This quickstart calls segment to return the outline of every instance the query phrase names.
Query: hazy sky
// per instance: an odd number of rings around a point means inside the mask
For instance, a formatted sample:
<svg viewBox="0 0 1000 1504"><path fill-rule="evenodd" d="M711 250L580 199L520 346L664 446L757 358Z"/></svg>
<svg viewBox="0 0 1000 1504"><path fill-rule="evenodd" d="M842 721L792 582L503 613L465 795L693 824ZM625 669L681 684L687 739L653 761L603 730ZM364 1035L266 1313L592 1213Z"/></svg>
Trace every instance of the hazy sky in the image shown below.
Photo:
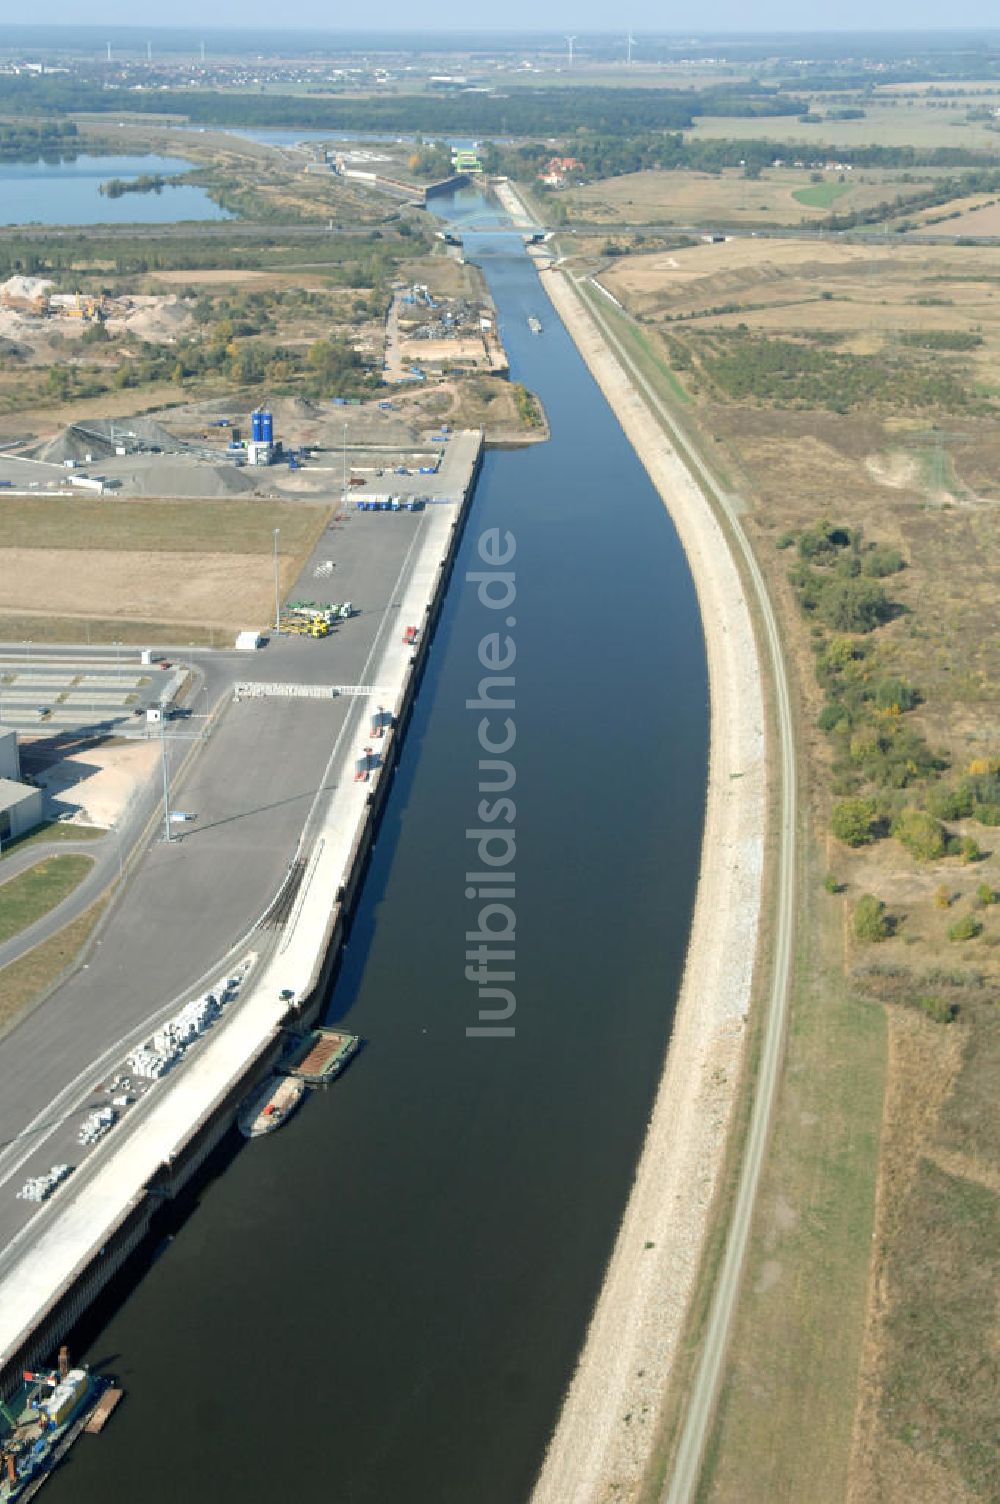
<svg viewBox="0 0 1000 1504"><path fill-rule="evenodd" d="M456 27L463 30L532 27L545 29L616 30L629 25L635 30L673 32L696 26L699 31L797 30L995 27L998 23L997 6L984 0L955 0L946 7L936 0L842 0L837 5L802 4L800 0L759 0L751 8L742 0L704 0L696 6L665 6L661 0L622 0L610 5L604 0L551 0L541 9L536 0L509 0L501 7L475 7L462 0L381 0L377 7L334 6L322 0L217 0L211 6L197 0L174 0L160 7L136 5L135 0L98 0L82 6L79 0L37 0L17 17L24 23L236 26L295 26L340 29L403 28L408 30Z"/></svg>

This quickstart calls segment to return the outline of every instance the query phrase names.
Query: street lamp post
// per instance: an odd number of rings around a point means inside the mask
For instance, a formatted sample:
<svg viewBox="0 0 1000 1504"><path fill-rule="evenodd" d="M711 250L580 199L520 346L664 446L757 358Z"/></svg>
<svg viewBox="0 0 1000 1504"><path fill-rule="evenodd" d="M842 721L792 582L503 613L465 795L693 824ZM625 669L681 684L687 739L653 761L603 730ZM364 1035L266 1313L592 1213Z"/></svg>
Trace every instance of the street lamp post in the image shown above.
<svg viewBox="0 0 1000 1504"><path fill-rule="evenodd" d="M162 707L160 717L160 734L164 813L164 839L168 844L171 840L169 798L169 779L165 733L165 724Z"/></svg>
<svg viewBox="0 0 1000 1504"><path fill-rule="evenodd" d="M347 438L348 426L345 422L344 426L343 453L343 495L345 500L348 492L347 448Z"/></svg>
<svg viewBox="0 0 1000 1504"><path fill-rule="evenodd" d="M274 574L275 596L275 633L280 635L280 581L279 558L279 540L280 528L275 528L273 532L274 546Z"/></svg>

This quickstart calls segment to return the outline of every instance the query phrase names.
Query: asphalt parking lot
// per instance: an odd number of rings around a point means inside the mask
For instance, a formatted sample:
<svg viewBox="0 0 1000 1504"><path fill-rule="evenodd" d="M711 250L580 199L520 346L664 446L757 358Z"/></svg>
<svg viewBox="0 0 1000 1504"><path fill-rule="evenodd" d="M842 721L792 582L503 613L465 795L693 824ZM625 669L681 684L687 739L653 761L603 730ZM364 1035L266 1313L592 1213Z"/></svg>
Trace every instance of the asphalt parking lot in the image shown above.
<svg viewBox="0 0 1000 1504"><path fill-rule="evenodd" d="M15 1196L25 1179L62 1161L79 1165L85 1153L75 1140L82 1113L45 1110L83 1072L74 1101L88 1084L87 1066L163 1009L199 987L228 949L266 912L295 857L300 835L338 739L351 717L356 725L364 703L350 697L232 699L237 679L310 685L351 685L361 683L385 633L402 630L397 605L408 559L426 513L355 513L325 532L290 596L327 603L351 600L355 613L326 639L274 636L261 651L189 654L203 679L185 718L166 723L174 775L171 805L192 817L173 828L170 843L156 837L142 858L87 962L1 1043L5 1088L0 1100L0 1240L8 1241L36 1209ZM222 708L215 731L205 743L196 742L204 714L216 704ZM189 769L177 776L176 769L193 750ZM41 1131L49 1136L37 1148L33 1141Z"/></svg>

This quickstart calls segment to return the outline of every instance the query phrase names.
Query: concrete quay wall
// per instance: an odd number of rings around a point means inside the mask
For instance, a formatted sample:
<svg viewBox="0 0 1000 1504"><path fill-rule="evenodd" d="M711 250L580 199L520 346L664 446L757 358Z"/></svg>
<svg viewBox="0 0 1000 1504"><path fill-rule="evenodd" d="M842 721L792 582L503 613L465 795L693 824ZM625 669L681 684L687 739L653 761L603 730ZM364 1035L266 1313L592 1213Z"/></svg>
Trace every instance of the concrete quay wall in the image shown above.
<svg viewBox="0 0 1000 1504"><path fill-rule="evenodd" d="M322 810L295 906L270 955L259 958L255 984L241 1005L221 1019L194 1058L161 1086L143 1123L126 1136L76 1195L72 1179L59 1194L60 1211L0 1279L0 1396L16 1388L22 1368L36 1364L61 1341L148 1235L155 1212L184 1189L235 1123L240 1103L283 1055L289 1032L312 1024L321 1010L360 891L370 851L383 811L482 462L483 435L456 435L452 442L473 442L467 483L458 504L430 506L425 514L427 533L405 585L400 614L375 672L375 683L392 692L392 721L379 745L379 762L366 784L354 785L352 769L366 719L378 697L359 703L354 739L344 748L334 788ZM404 649L398 636L403 624L420 626L416 647ZM291 1005L278 996L286 988L295 994Z"/></svg>

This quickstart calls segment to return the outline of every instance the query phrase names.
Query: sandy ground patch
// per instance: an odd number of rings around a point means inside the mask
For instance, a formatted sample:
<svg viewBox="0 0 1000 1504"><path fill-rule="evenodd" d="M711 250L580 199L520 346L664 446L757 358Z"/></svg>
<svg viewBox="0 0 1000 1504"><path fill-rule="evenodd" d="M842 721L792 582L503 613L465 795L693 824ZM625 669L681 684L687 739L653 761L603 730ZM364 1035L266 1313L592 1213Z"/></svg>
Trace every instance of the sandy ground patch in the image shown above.
<svg viewBox="0 0 1000 1504"><path fill-rule="evenodd" d="M277 285L294 280L266 270L234 270L201 269L197 270L167 271L156 271L153 275L157 283L180 286L199 284L210 284L226 286L239 284L260 283L268 285Z"/></svg>
<svg viewBox="0 0 1000 1504"><path fill-rule="evenodd" d="M53 815L70 814L75 823L111 828L118 822L120 817L157 765L160 754L158 740L149 743L133 742L95 747L62 759L34 777L53 801Z"/></svg>
<svg viewBox="0 0 1000 1504"><path fill-rule="evenodd" d="M490 363L481 337L470 336L451 339L403 339L400 343L400 357L405 367L424 363L450 363L457 362L485 367Z"/></svg>
<svg viewBox="0 0 1000 1504"><path fill-rule="evenodd" d="M893 489L912 490L920 490L922 486L918 459L912 455L897 452L888 454L867 456L864 462L867 473L879 483Z"/></svg>
<svg viewBox="0 0 1000 1504"><path fill-rule="evenodd" d="M273 560L262 554L157 552L0 548L0 576L3 580L2 605L7 613L44 616L71 616L202 624L233 629L266 622L274 610ZM284 560L286 589L292 582L296 561Z"/></svg>
<svg viewBox="0 0 1000 1504"><path fill-rule="evenodd" d="M666 1063L628 1205L579 1363L534 1492L532 1504L603 1504L635 1498L655 1442L657 1423L696 1280L713 1197L718 1182L742 1059L760 916L766 807L764 710L759 659L742 582L720 525L701 491L605 344L588 313L564 277L550 273L542 282L666 504L683 544L695 580L706 638L712 711L709 780L702 862L686 965Z"/></svg>

